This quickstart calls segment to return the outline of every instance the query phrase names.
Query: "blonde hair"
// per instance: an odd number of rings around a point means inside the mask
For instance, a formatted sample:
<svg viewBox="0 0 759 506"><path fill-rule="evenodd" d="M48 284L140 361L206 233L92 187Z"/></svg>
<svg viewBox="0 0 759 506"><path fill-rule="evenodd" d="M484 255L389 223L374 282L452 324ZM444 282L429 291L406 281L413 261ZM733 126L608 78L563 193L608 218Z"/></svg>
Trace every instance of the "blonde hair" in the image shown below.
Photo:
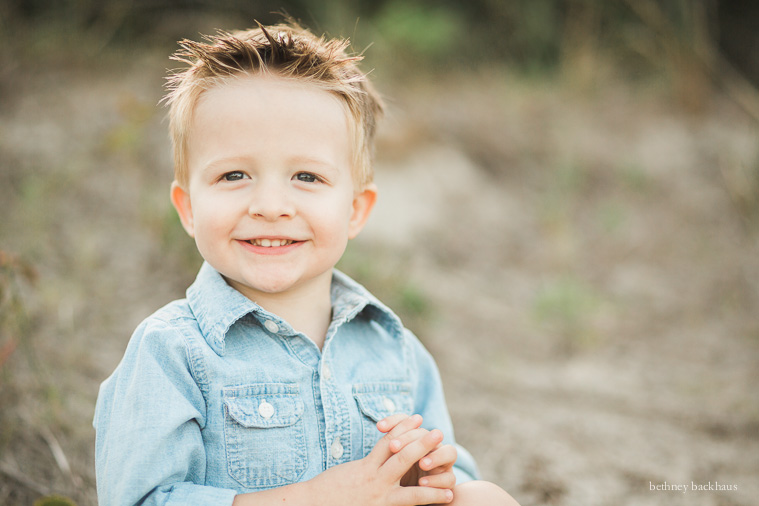
<svg viewBox="0 0 759 506"><path fill-rule="evenodd" d="M354 139L354 184L362 189L374 180L371 158L377 120L381 117L383 110L382 101L365 74L356 66L363 56L348 54L349 41L344 39L328 39L316 36L293 21L265 27L259 23L257 28L231 33L221 31L215 36L205 36L206 43L184 40L178 42L181 48L170 58L190 65L169 75L167 86L168 92L164 99L169 108L170 132L173 147L175 180L185 187L189 177L186 155L189 132L196 104L205 91L231 78L253 74L273 74L279 77L311 83L339 97L347 107Z"/></svg>

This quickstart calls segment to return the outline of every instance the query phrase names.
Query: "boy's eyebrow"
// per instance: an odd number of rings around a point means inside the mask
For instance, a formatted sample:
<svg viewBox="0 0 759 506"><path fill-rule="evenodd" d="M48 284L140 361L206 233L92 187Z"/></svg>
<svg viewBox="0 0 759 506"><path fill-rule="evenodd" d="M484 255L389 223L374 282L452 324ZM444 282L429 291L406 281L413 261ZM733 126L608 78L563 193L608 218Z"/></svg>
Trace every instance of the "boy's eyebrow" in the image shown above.
<svg viewBox="0 0 759 506"><path fill-rule="evenodd" d="M333 164L324 160L318 158L306 156L294 156L289 159L290 163L296 164L309 165L316 165L327 168L331 169L335 168Z"/></svg>
<svg viewBox="0 0 759 506"><path fill-rule="evenodd" d="M207 170L210 169L212 170L220 166L228 164L243 163L248 163L252 160L248 157L242 156L235 156L231 157L227 157L219 158L212 160L204 165L203 168Z"/></svg>
<svg viewBox="0 0 759 506"><path fill-rule="evenodd" d="M320 158L302 155L297 155L287 159L288 163L294 165L315 165L327 169L336 170L334 164ZM255 163L255 159L248 156L234 156L215 159L205 164L204 168L212 170L218 167L230 164L243 163L247 164L251 163Z"/></svg>

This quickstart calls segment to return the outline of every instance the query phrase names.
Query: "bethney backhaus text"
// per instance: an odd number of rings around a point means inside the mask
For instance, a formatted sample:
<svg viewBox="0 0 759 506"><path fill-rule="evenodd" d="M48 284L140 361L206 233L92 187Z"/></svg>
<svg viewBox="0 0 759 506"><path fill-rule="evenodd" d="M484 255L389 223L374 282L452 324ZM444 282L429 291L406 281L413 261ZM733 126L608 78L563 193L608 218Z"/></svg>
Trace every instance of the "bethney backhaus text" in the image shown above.
<svg viewBox="0 0 759 506"><path fill-rule="evenodd" d="M721 484L718 482L698 483L691 481L691 484L673 483L666 482L655 484L653 482L649 482L650 491L679 491L685 493L689 490L694 491L738 491L738 484Z"/></svg>

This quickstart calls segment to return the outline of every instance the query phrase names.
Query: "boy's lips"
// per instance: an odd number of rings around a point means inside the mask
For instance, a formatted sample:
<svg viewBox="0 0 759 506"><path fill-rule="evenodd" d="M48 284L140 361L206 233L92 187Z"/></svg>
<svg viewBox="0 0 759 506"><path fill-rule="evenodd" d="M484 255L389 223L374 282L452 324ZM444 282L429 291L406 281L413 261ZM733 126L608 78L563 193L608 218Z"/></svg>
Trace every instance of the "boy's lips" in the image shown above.
<svg viewBox="0 0 759 506"><path fill-rule="evenodd" d="M247 249L257 253L268 254L275 254L284 253L303 244L303 241L285 237L256 237L258 238L246 239L241 239L237 241Z"/></svg>
<svg viewBox="0 0 759 506"><path fill-rule="evenodd" d="M256 238L246 241L255 246L270 247L276 247L287 246L295 242L299 242L292 239L270 238Z"/></svg>

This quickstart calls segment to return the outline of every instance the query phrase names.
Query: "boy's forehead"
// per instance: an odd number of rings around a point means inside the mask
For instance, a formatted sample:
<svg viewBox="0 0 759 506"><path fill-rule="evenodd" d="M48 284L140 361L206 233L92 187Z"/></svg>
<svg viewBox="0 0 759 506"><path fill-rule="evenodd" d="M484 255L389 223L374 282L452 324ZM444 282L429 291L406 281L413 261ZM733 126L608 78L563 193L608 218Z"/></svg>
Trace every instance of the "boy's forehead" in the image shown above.
<svg viewBox="0 0 759 506"><path fill-rule="evenodd" d="M295 80L268 76L243 76L218 83L202 92L196 103L193 119L202 121L210 119L217 121L240 119L247 120L246 114L259 114L258 120L262 129L273 125L283 118L293 122L310 122L320 124L327 120L334 120L338 117L350 129L352 116L345 101L335 94L316 85Z"/></svg>
<svg viewBox="0 0 759 506"><path fill-rule="evenodd" d="M215 95L235 93L243 95L250 95L269 99L287 95L290 101L295 93L303 95L302 103L313 101L315 96L328 96L340 107L347 109L347 103L335 92L325 85L292 77L284 77L277 74L243 73L234 76L213 80L206 85L197 102L202 103L206 97Z"/></svg>
<svg viewBox="0 0 759 506"><path fill-rule="evenodd" d="M212 116L217 120L227 117L231 119L238 115L241 106L247 106L249 110L268 111L272 119L286 112L270 106L274 103L278 102L287 104L287 113L302 112L300 117L304 118L310 113L315 116L330 115L335 113L329 109L339 108L346 124L348 134L353 142L358 124L347 103L339 94L317 84L291 78L286 78L275 75L244 75L213 81L200 93L195 102L188 127L191 130L198 125L198 120L203 121L208 120L207 108L215 112ZM220 103L226 104L224 108L220 108ZM209 107L208 102L214 102Z"/></svg>
<svg viewBox="0 0 759 506"><path fill-rule="evenodd" d="M224 145L230 147L244 145L253 136L270 139L279 138L284 142L277 142L278 148L285 144L290 150L292 159L305 163L326 163L320 153L340 151L341 155L346 157L354 179L354 154L356 142L356 125L347 105L337 94L311 83L275 76L245 75L218 82L207 88L197 100L190 127L189 156L206 150L211 139L226 138Z"/></svg>

